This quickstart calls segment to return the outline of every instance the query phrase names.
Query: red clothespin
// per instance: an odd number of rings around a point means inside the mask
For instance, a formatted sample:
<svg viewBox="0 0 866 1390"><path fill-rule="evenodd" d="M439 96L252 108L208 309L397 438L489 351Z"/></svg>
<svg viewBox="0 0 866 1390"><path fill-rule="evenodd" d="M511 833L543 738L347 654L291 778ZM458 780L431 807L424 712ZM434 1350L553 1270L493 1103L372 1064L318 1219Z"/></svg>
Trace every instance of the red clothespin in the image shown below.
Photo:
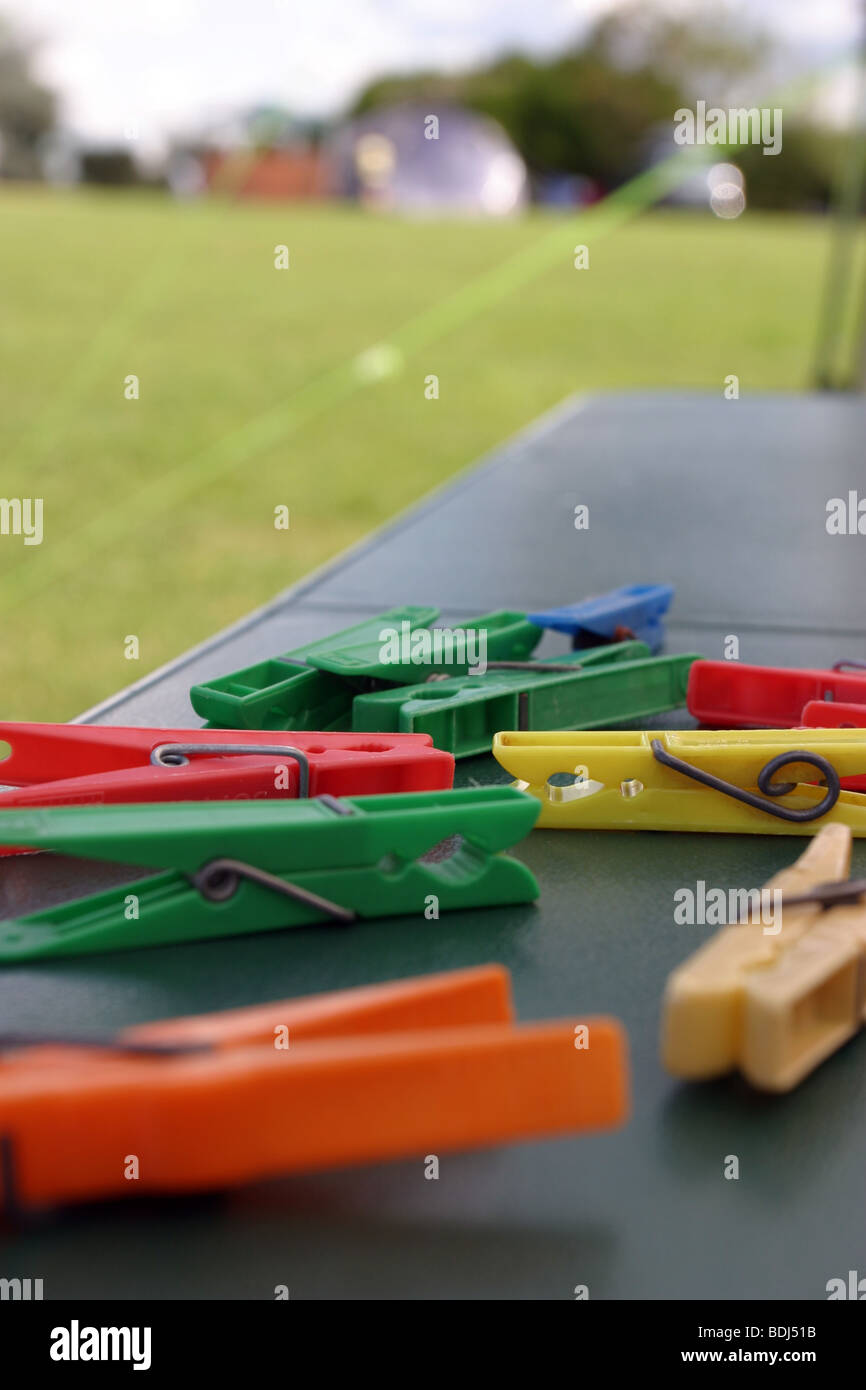
<svg viewBox="0 0 866 1390"><path fill-rule="evenodd" d="M11 748L4 760L0 754L0 783L10 788L0 792L0 808L64 805L306 797L327 794L337 796L447 789L453 784L454 757L433 747L430 735L393 733L381 735L300 731L284 732L195 729L162 729L0 722L0 741ZM0 847L0 855L22 852Z"/></svg>
<svg viewBox="0 0 866 1390"><path fill-rule="evenodd" d="M797 727L809 722L804 717L805 706L844 703L866 705L866 672L858 675L844 673L841 668L852 663L841 662L831 670L813 669L790 669L741 664L737 662L698 660L691 665L686 699L689 712L704 724L721 728L778 728ZM826 726L840 727L832 718Z"/></svg>
<svg viewBox="0 0 866 1390"><path fill-rule="evenodd" d="M860 704L848 702L813 700L805 705L802 716L802 724L807 727L835 728L866 727L866 703ZM840 779L843 790L866 791L866 774Z"/></svg>
<svg viewBox="0 0 866 1390"><path fill-rule="evenodd" d="M854 727L866 727L866 702L861 703L812 700L804 706L801 723L807 727L839 728Z"/></svg>

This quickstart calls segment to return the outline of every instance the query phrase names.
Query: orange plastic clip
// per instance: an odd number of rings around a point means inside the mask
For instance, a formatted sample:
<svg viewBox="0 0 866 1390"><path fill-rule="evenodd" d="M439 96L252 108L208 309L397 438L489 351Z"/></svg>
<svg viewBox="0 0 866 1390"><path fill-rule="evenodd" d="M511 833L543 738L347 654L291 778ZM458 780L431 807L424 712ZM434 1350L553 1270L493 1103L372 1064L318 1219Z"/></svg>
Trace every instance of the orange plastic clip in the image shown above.
<svg viewBox="0 0 866 1390"><path fill-rule="evenodd" d="M514 1025L508 974L501 966L485 967L133 1028L105 1041L0 1038L0 1152L2 1156L2 1209L9 1213L36 1205L132 1194L216 1188L298 1171L478 1147L524 1138L619 1125L627 1114L626 1038L618 1022L606 1018Z"/></svg>

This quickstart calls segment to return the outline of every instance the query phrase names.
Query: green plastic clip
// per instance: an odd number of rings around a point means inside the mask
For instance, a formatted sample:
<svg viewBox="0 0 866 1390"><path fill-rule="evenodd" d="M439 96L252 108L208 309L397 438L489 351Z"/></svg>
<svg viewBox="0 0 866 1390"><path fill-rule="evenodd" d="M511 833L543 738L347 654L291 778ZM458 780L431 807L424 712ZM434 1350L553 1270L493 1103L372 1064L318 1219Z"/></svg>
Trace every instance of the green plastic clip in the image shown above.
<svg viewBox="0 0 866 1390"><path fill-rule="evenodd" d="M347 923L359 919L408 914L422 920L432 894L443 911L532 901L539 886L527 866L499 852L529 834L541 808L536 799L509 786L422 793L402 793L342 799L326 796L307 801L262 801L56 807L24 812L0 810L0 842L166 871L23 917L0 923L0 961L5 963L167 944L325 922Z"/></svg>
<svg viewBox="0 0 866 1390"><path fill-rule="evenodd" d="M402 685L424 682L440 674L455 677L467 674L482 661L487 669L498 661L523 661L531 654L543 634L542 629L529 621L523 613L500 610L465 620L455 627L411 628L407 622L399 628L391 624L388 638L383 642L381 627L376 641L347 644L314 657L314 665L351 681L371 680Z"/></svg>
<svg viewBox="0 0 866 1390"><path fill-rule="evenodd" d="M637 641L578 651L566 657L531 664L533 669L492 671L480 677L460 677L432 682L426 686L385 690L356 697L353 707L353 730L430 733L436 746L460 758L490 751L493 735L503 729L537 730L606 728L618 723L638 721L685 704L688 675L695 654L650 658L647 645Z"/></svg>
<svg viewBox="0 0 866 1390"><path fill-rule="evenodd" d="M502 610L465 620L456 628L430 628L439 615L439 609L407 606L395 608L355 626L218 679L192 687L190 697L194 710L213 727L280 730L344 731L350 729L353 696L374 686L420 683L436 674L463 675L477 664L479 649L487 663L501 659L522 660L536 647L543 630L527 620L524 614Z"/></svg>
<svg viewBox="0 0 866 1390"><path fill-rule="evenodd" d="M380 631L407 623L410 631L427 627L439 616L436 607L396 607L362 623L212 681L193 686L189 694L193 709L213 727L284 730L289 728L322 731L345 731L351 727L351 705L354 691L341 680L320 669L319 662L346 646L364 646L378 641Z"/></svg>

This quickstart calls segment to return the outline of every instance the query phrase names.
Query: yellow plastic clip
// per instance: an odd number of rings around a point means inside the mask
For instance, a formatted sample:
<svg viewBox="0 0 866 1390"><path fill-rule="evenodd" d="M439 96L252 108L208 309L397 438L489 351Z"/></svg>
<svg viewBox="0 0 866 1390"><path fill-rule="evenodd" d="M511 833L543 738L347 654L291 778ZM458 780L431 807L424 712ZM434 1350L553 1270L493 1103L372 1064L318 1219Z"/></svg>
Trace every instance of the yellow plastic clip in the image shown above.
<svg viewBox="0 0 866 1390"><path fill-rule="evenodd" d="M847 825L855 836L866 836L866 794L841 788L840 779L866 773L866 728L847 729L692 731L501 732L494 737L493 753L502 766L543 804L537 828L699 831L742 833L812 834L829 822Z"/></svg>
<svg viewBox="0 0 866 1390"><path fill-rule="evenodd" d="M738 1068L755 1087L776 1092L789 1091L866 1023L866 904L849 902L823 910L824 903L838 897L850 866L851 830L837 823L824 828L796 863L770 880L763 893L772 890L780 906L771 932L754 920L725 927L669 976L663 1005L662 1058L668 1072L685 1079L711 1079ZM821 886L837 891L822 898ZM813 902L801 899L815 889Z"/></svg>

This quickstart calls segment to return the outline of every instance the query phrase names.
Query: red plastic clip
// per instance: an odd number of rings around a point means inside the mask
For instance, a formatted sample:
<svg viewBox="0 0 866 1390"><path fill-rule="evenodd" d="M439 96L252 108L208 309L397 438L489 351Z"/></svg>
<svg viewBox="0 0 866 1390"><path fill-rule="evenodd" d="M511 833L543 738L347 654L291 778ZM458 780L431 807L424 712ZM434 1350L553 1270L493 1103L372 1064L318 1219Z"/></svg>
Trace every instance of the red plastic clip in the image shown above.
<svg viewBox="0 0 866 1390"><path fill-rule="evenodd" d="M448 789L453 783L454 757L433 747L430 735L397 733L380 735L300 731L285 732L196 729L162 729L0 722L0 745L5 742L11 750L4 760L0 754L0 782L11 789L0 792L0 807L280 798L329 794L338 796ZM0 848L0 854L21 852Z"/></svg>
<svg viewBox="0 0 866 1390"><path fill-rule="evenodd" d="M866 706L866 675L845 674L838 670L790 669L741 664L737 662L698 660L691 665L687 691L687 706L691 714L705 724L721 728L777 728L796 727L808 722L811 726L840 727L836 720L804 719L805 706L833 705L837 702Z"/></svg>
<svg viewBox="0 0 866 1390"><path fill-rule="evenodd" d="M866 702L861 703L812 700L803 707L802 724L808 727L838 728L853 727L866 727Z"/></svg>
<svg viewBox="0 0 866 1390"><path fill-rule="evenodd" d="M866 727L866 704L817 700L807 702L803 710L802 723L806 727L835 728ZM866 773L841 779L842 788L847 790L866 792Z"/></svg>

